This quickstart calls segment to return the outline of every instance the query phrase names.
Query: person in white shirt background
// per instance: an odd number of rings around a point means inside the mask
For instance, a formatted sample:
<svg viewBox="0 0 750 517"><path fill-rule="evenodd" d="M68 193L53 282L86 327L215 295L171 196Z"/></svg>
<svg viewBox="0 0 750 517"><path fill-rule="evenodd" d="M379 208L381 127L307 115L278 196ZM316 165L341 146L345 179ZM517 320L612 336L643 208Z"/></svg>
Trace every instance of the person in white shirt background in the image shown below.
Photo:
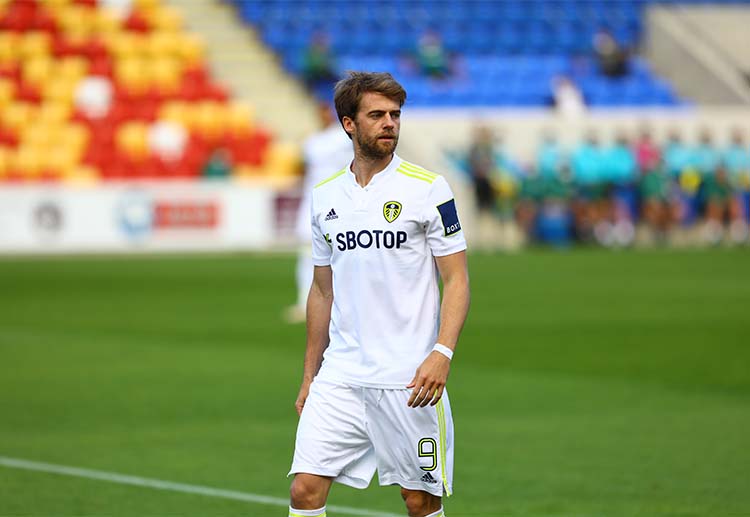
<svg viewBox="0 0 750 517"><path fill-rule="evenodd" d="M453 352L468 312L470 294L465 241L452 192L445 178L402 159L395 154L406 92L388 73L352 72L335 87L335 103L339 120L354 146L354 161L313 188L311 211L314 275L307 303L307 339L302 383L295 406L300 416L291 471L290 517L325 517L326 501L333 481L362 489L367 487L377 469L380 485L399 485L410 517L443 517L442 496L451 496L453 463L453 423L446 387ZM441 301L438 279L444 283Z"/></svg>
<svg viewBox="0 0 750 517"><path fill-rule="evenodd" d="M311 241L310 210L313 187L335 172L351 163L354 155L351 141L342 130L331 105L321 101L318 106L318 111L322 129L308 138L303 144L304 176L302 196L298 212L296 226L296 235L300 245L298 255L296 270L297 302L285 309L285 319L290 323L300 323L305 321L306 301L312 281L313 269L311 250Z"/></svg>

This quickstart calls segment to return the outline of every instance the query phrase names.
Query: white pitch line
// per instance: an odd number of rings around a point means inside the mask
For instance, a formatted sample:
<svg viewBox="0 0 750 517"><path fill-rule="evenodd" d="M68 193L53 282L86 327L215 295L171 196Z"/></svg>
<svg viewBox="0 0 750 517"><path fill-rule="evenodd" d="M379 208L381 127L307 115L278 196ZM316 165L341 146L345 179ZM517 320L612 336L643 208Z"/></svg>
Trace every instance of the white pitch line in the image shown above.
<svg viewBox="0 0 750 517"><path fill-rule="evenodd" d="M110 482L127 485L146 487L154 489L209 496L288 508L288 500L271 496L220 489L205 486L185 484L162 480L69 466L51 464L15 458L0 456L0 466L19 469L43 472ZM358 516L375 517L400 517L394 514L370 510L334 505L329 505L326 509L336 512Z"/></svg>

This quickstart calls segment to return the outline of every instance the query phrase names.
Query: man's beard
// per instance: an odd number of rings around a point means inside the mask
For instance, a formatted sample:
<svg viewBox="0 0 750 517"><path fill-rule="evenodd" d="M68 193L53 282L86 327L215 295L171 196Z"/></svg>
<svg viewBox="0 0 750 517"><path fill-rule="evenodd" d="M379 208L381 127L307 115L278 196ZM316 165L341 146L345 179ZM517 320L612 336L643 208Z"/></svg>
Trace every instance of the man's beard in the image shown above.
<svg viewBox="0 0 750 517"><path fill-rule="evenodd" d="M394 153L398 142L398 136L392 133L382 134L372 138L367 138L358 132L354 135L361 154L367 159L376 160L386 158ZM379 140L379 137L388 136L394 139L390 141Z"/></svg>

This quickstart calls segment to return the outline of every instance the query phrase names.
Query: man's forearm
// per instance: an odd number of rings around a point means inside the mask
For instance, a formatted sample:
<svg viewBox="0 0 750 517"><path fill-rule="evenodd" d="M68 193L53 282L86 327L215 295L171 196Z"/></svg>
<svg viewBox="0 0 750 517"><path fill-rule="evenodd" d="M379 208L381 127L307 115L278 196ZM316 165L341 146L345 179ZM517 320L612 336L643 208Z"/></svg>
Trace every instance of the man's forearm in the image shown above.
<svg viewBox="0 0 750 517"><path fill-rule="evenodd" d="M326 295L313 285L308 296L307 307L307 340L304 364L303 381L311 382L321 366L323 354L329 343L329 325L333 298L332 293Z"/></svg>
<svg viewBox="0 0 750 517"><path fill-rule="evenodd" d="M470 301L470 293L469 288L468 275L456 275L444 281L443 292L443 297L441 305L440 320L440 325L438 337L438 342L454 350L468 313Z"/></svg>

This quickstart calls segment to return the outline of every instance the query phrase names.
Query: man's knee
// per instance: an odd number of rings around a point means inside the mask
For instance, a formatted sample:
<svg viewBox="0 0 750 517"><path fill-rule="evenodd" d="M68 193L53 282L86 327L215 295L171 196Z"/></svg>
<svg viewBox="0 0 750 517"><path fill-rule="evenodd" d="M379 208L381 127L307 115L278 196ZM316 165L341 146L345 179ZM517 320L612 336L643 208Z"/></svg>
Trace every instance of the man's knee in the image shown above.
<svg viewBox="0 0 750 517"><path fill-rule="evenodd" d="M328 493L331 483L331 479L329 478L307 474L297 474L292 482L290 489L291 507L298 509L316 509L325 506Z"/></svg>
<svg viewBox="0 0 750 517"><path fill-rule="evenodd" d="M441 503L441 498L433 495L427 492L402 488L401 495L406 505L410 517L422 517L430 514L440 509Z"/></svg>

